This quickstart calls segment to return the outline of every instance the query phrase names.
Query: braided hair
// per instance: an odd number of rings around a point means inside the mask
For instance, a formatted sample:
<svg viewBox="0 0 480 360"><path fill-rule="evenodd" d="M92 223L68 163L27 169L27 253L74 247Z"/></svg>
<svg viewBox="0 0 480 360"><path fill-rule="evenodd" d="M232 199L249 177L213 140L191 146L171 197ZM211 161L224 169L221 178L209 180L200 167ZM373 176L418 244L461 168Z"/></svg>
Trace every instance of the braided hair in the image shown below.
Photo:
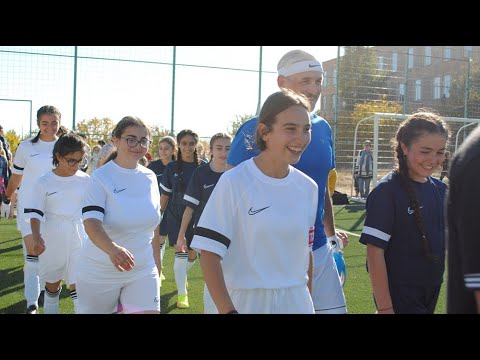
<svg viewBox="0 0 480 360"><path fill-rule="evenodd" d="M394 140L394 146L398 165L393 171L399 174L401 183L408 195L410 204L414 211L414 217L416 225L422 236L422 244L426 257L433 262L439 262L440 258L432 253L429 241L428 241L425 224L420 209L420 205L416 193L413 182L409 175L409 170L405 153L402 148L402 144L408 148L420 137L426 134L438 134L444 136L448 141L449 135L449 130L447 125L443 119L438 115L425 109L419 109L417 112L411 115L404 121L400 124Z"/></svg>

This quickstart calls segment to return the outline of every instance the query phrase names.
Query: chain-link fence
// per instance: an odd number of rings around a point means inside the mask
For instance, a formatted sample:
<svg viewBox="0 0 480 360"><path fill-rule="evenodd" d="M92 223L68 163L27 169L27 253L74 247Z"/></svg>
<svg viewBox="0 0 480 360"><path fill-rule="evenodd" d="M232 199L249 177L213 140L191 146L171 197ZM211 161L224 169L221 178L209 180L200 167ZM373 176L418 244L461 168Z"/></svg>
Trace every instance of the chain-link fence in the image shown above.
<svg viewBox="0 0 480 360"><path fill-rule="evenodd" d="M228 132L228 126L239 116L255 114L268 95L278 90L275 64L286 51L296 48L301 48L318 57L323 51L323 47L208 47L170 47L90 47L86 46L54 47L0 47L0 111L7 105L22 116L22 132L29 133L36 129L35 110L45 104L53 104L62 111L62 123L72 129L83 120L109 118L116 122L126 115L137 115L151 125L174 132L190 127L206 140L217 132ZM334 134L339 191L350 192L352 157L355 127L358 122L376 112L402 114L409 114L422 107L432 108L442 116L466 118L480 118L480 47L466 46L383 46L375 47L346 46L338 48L337 56L323 62L325 74L319 112L330 124ZM381 122L381 169L387 170L394 167L393 152L388 144L395 133L399 123ZM360 149L365 139L373 140L372 124L359 127L356 146ZM459 144L475 126L470 126L461 130ZM9 129L9 118L0 118L3 127ZM464 124L449 124L455 132ZM453 154L456 139L452 139L449 149ZM186 126L193 117L196 126ZM210 87L214 81L214 91Z"/></svg>
<svg viewBox="0 0 480 360"><path fill-rule="evenodd" d="M325 76L323 87L320 113L331 125L334 132L336 148L336 161L339 181L337 187L341 192L351 193L353 151L356 125L362 120L376 113L410 114L421 108L430 108L444 117L473 118L480 118L480 77L479 48L471 46L390 46L368 47L354 46L340 48L340 58L324 62ZM389 118L380 120L378 136L378 176L381 177L395 166L395 161L391 141L397 131L399 120ZM468 120L459 119L448 123L453 134L448 149L453 154L455 150L455 143L460 144L475 126L468 126L458 131ZM356 137L356 149L362 149L364 141L374 139L373 120L364 122L358 129Z"/></svg>

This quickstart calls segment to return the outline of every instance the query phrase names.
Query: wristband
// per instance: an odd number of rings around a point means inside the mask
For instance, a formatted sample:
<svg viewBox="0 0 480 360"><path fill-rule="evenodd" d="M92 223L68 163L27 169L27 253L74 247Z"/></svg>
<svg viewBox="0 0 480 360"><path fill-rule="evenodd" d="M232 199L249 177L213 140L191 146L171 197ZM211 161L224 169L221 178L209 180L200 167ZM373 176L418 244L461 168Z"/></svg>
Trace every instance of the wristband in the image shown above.
<svg viewBox="0 0 480 360"><path fill-rule="evenodd" d="M330 244L333 250L338 251L342 249L343 249L343 242L335 235L331 235L333 236L327 237L327 240Z"/></svg>

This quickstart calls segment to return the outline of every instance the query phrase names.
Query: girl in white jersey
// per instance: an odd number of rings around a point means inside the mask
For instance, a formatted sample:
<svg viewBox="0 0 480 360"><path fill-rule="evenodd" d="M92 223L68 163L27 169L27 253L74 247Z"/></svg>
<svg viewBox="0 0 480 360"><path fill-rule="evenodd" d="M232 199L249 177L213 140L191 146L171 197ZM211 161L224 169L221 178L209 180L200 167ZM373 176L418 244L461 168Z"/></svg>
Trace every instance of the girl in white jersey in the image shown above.
<svg viewBox="0 0 480 360"><path fill-rule="evenodd" d="M46 280L44 303L44 314L59 314L59 298L61 290L61 280L64 279L69 286L70 294L76 309L77 299L75 288L75 277L76 265L79 253L85 234L81 220L81 199L89 176L78 169L86 164L86 142L79 136L73 133L62 136L56 143L53 150L53 164L56 168L37 179L30 191L24 192L25 215L30 221L35 251L41 255L40 277ZM42 229L39 228L42 221Z"/></svg>
<svg viewBox="0 0 480 360"><path fill-rule="evenodd" d="M98 168L93 172L83 198L83 219L88 238L85 242L81 251L76 274L78 301L78 313L85 314L89 313L104 314L116 312L118 303L121 303L124 313L160 313L160 303L159 276L153 255L152 239L159 236L160 210L160 196L156 176L152 171L137 163L145 155L151 142L149 130L140 118L127 116L118 123L113 132L113 142L117 150L117 156L113 160Z"/></svg>
<svg viewBox="0 0 480 360"><path fill-rule="evenodd" d="M34 138L25 140L19 144L14 157L12 173L6 192L7 199L10 199L17 188L21 185L17 195L17 227L20 231L24 240L23 245L24 254L26 258L25 262L24 273L25 296L27 304L27 314L36 314L38 307L38 299L40 292L39 265L38 253L34 248L33 238L29 221L24 217L24 198L23 194L31 190L34 181L44 174L52 169L52 154L55 143L58 140L57 133L60 127L61 115L60 111L52 105L44 105L37 112L37 124L39 128L39 132Z"/></svg>
<svg viewBox="0 0 480 360"><path fill-rule="evenodd" d="M199 220L191 246L201 253L200 261L208 289L220 314L248 313L302 313L315 314L311 294L312 248L318 196L318 187L312 179L290 165L298 162L301 155L311 140L311 127L308 99L288 89L269 95L260 112L256 133L256 143L261 152L258 156L244 162L221 176Z"/></svg>

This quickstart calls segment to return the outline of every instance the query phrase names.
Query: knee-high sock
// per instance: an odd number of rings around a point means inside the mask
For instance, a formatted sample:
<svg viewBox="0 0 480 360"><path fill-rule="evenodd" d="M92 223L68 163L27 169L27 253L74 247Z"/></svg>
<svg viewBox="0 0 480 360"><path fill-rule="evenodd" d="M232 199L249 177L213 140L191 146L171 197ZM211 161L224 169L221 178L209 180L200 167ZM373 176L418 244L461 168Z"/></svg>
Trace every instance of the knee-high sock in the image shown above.
<svg viewBox="0 0 480 360"><path fill-rule="evenodd" d="M187 272L190 271L190 270L193 266L195 264L196 258L192 260L190 259L188 259L187 266Z"/></svg>
<svg viewBox="0 0 480 360"><path fill-rule="evenodd" d="M25 291L24 289L25 298L27 303L27 307L34 304L38 307L38 298L40 294L39 273L39 263L38 256L28 255L26 257L24 273L24 283Z"/></svg>
<svg viewBox="0 0 480 360"><path fill-rule="evenodd" d="M45 287L44 304L44 313L47 314L58 314L59 312L59 298L61 291L61 286L60 289L56 292L51 292L46 288Z"/></svg>
<svg viewBox="0 0 480 360"><path fill-rule="evenodd" d="M177 252L176 254L175 252L174 269L175 281L177 286L177 290L178 294L187 294L186 284L187 280L187 269L188 255L187 253Z"/></svg>
<svg viewBox="0 0 480 360"><path fill-rule="evenodd" d="M160 247L160 256L162 264L162 269L163 267L163 260L165 252L166 243L164 241L163 245L161 242ZM165 236L164 239L165 241Z"/></svg>
<svg viewBox="0 0 480 360"><path fill-rule="evenodd" d="M70 291L70 296L73 302L74 308L74 313L77 314L78 305L78 301L76 289Z"/></svg>

